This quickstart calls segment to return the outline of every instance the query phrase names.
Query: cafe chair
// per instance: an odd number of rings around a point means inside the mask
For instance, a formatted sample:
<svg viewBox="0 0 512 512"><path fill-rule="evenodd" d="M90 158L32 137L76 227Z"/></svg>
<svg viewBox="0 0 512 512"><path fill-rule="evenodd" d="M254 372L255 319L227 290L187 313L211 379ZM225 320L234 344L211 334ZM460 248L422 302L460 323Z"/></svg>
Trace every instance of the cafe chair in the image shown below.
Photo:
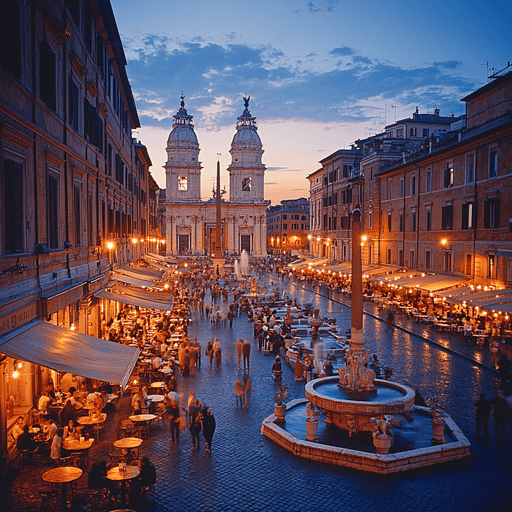
<svg viewBox="0 0 512 512"><path fill-rule="evenodd" d="M59 489L44 488L38 491L42 501L40 508L40 512L47 511L52 512L59 508Z"/></svg>
<svg viewBox="0 0 512 512"><path fill-rule="evenodd" d="M165 414L165 409L164 409L155 416L157 417L153 420L153 424L155 424L159 426L165 427L165 417L164 412Z"/></svg>
<svg viewBox="0 0 512 512"><path fill-rule="evenodd" d="M128 437L132 436L136 426L135 425L131 420L122 420L121 423L121 429L122 437Z"/></svg>
<svg viewBox="0 0 512 512"><path fill-rule="evenodd" d="M66 456L68 457L61 457L58 459L56 459L56 462L59 467L68 466L73 466L74 464L74 462L71 456Z"/></svg>
<svg viewBox="0 0 512 512"><path fill-rule="evenodd" d="M93 431L96 438L96 442L99 443L99 437L100 433L103 429L103 424L93 425Z"/></svg>
<svg viewBox="0 0 512 512"><path fill-rule="evenodd" d="M141 497L142 497L146 498L148 493L151 492L154 502L156 499L154 485L149 485L151 486L147 486L141 487L140 493Z"/></svg>
<svg viewBox="0 0 512 512"><path fill-rule="evenodd" d="M150 426L148 425L140 425L137 432L139 437L142 439L149 439L150 435Z"/></svg>
<svg viewBox="0 0 512 512"><path fill-rule="evenodd" d="M34 465L34 450L24 449L20 450L19 451L20 456L19 459L19 464L18 469L19 467L20 469L23 464L24 463L32 465Z"/></svg>
<svg viewBox="0 0 512 512"><path fill-rule="evenodd" d="M110 495L108 488L101 489L90 489L91 496L91 512L95 512L100 505L102 510L108 510Z"/></svg>
<svg viewBox="0 0 512 512"><path fill-rule="evenodd" d="M70 454L70 458L71 456L73 466L77 467L78 468L86 468L88 464L88 455L86 451L82 451L78 452L71 452Z"/></svg>

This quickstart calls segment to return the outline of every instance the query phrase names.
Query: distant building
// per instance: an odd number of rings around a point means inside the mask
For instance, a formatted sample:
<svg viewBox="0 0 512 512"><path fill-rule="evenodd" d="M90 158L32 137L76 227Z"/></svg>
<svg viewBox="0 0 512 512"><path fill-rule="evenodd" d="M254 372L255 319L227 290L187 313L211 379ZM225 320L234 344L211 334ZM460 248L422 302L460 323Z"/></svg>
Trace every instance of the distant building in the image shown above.
<svg viewBox="0 0 512 512"><path fill-rule="evenodd" d="M201 200L201 163L199 159L199 145L192 121L192 117L185 108L184 97L182 97L180 109L174 117L174 125L167 142L166 183L166 255L210 255L216 253L216 202L214 198L207 201ZM243 250L254 256L266 256L266 209L269 203L264 197L264 182L265 166L262 162L263 149L256 125L256 118L252 116L248 108L249 100L246 98L244 111L238 120L230 151L232 159L228 171L230 178L229 201L222 200L222 219L221 232L222 250L225 255L241 254Z"/></svg>
<svg viewBox="0 0 512 512"><path fill-rule="evenodd" d="M309 223L310 217L310 203L308 199L304 198L289 200L284 200L278 205L267 207L267 249L270 254L281 254L285 252L301 252L308 247L308 236L310 227Z"/></svg>

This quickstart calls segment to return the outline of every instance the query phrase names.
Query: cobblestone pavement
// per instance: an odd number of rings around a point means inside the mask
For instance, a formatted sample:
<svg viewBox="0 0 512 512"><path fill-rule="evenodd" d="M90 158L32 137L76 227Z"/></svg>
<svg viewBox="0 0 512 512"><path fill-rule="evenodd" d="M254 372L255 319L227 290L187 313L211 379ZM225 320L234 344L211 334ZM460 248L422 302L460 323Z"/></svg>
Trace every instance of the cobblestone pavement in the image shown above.
<svg viewBox="0 0 512 512"><path fill-rule="evenodd" d="M491 439L489 443L475 439L475 422L473 404L481 390L494 397L497 387L497 374L489 368L486 352L481 349L466 352L464 342L453 336L423 332L426 327L404 324L404 329L387 330L384 322L365 315L364 324L368 348L378 353L382 362L394 368L393 379L420 389L424 396L436 395L472 443L472 457L465 460L394 475L381 476L299 459L262 436L260 431L262 419L273 412L273 397L276 387L271 374L272 357L267 357L258 351L252 336L253 326L245 316L235 318L233 329L222 327L213 328L203 318L194 316L188 335L199 339L204 353L207 341L216 335L222 341L222 368L210 369L205 356L195 376L179 377L178 390L187 396L191 390L210 408L218 421L211 456L205 453L203 439L195 450L188 430L182 431L179 442L171 443L168 427L153 429L153 435L141 445L141 455L147 455L157 468L156 503L151 497L134 508L139 511L304 511L328 509L333 510L424 511L512 511L511 482L511 442L509 425L505 440L496 443L492 419L490 425ZM13 469L2 484L2 506L5 510L28 511L39 510L40 502L37 490L44 486L40 475L51 466L38 467L22 466L20 471ZM321 308L322 315L336 318L341 329L349 328L351 310L316 293L274 278L274 282L302 302L310 302ZM238 369L234 342L239 337L248 337L252 344L250 376L251 380L250 402L246 409L237 406L234 391L234 382L245 373ZM108 459L107 450L120 435L120 420L127 417L130 411L129 397L125 397L108 419L100 441L91 451L91 460ZM304 397L304 384L295 381L291 368L285 365L283 382L289 386L290 399ZM91 510L85 475L78 482L77 499L73 510ZM451 351L447 351L415 334L415 330L441 344L449 343Z"/></svg>

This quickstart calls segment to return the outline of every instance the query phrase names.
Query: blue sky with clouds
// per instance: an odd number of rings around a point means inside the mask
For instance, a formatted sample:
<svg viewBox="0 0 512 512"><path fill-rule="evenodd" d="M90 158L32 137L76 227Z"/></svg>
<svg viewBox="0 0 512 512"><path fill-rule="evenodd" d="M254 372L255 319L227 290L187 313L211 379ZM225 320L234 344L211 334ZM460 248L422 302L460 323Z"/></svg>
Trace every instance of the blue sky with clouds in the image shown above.
<svg viewBox="0 0 512 512"><path fill-rule="evenodd" d="M201 150L204 195L208 197L218 151L224 170L229 164L229 146L235 131L236 119L243 111L242 95L251 95L250 111L256 116L265 152L267 195L274 203L280 199L307 195L308 186L305 176L319 168L318 160L360 138L373 134L396 119L409 117L418 105L421 113L439 108L442 115L460 115L464 107L459 98L485 84L488 68L502 69L512 57L512 1L464 1L454 0L408 1L279 0L237 1L193 0L181 3L164 0L111 0L128 61L128 71L142 126L137 135L148 147L153 163L153 172L159 184L164 187L165 145L183 89L188 111L193 115Z"/></svg>

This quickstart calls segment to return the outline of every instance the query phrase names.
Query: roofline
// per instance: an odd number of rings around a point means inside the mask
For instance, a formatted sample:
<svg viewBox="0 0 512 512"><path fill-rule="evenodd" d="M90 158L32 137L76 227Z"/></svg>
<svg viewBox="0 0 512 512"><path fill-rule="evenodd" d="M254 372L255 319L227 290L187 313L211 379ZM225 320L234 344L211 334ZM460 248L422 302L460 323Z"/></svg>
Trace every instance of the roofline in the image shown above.
<svg viewBox="0 0 512 512"><path fill-rule="evenodd" d="M465 97L461 99L461 101L468 102L476 98L498 86L508 81L512 80L512 72L508 72L508 73L501 77L499 77L488 83L479 89L471 93Z"/></svg>

